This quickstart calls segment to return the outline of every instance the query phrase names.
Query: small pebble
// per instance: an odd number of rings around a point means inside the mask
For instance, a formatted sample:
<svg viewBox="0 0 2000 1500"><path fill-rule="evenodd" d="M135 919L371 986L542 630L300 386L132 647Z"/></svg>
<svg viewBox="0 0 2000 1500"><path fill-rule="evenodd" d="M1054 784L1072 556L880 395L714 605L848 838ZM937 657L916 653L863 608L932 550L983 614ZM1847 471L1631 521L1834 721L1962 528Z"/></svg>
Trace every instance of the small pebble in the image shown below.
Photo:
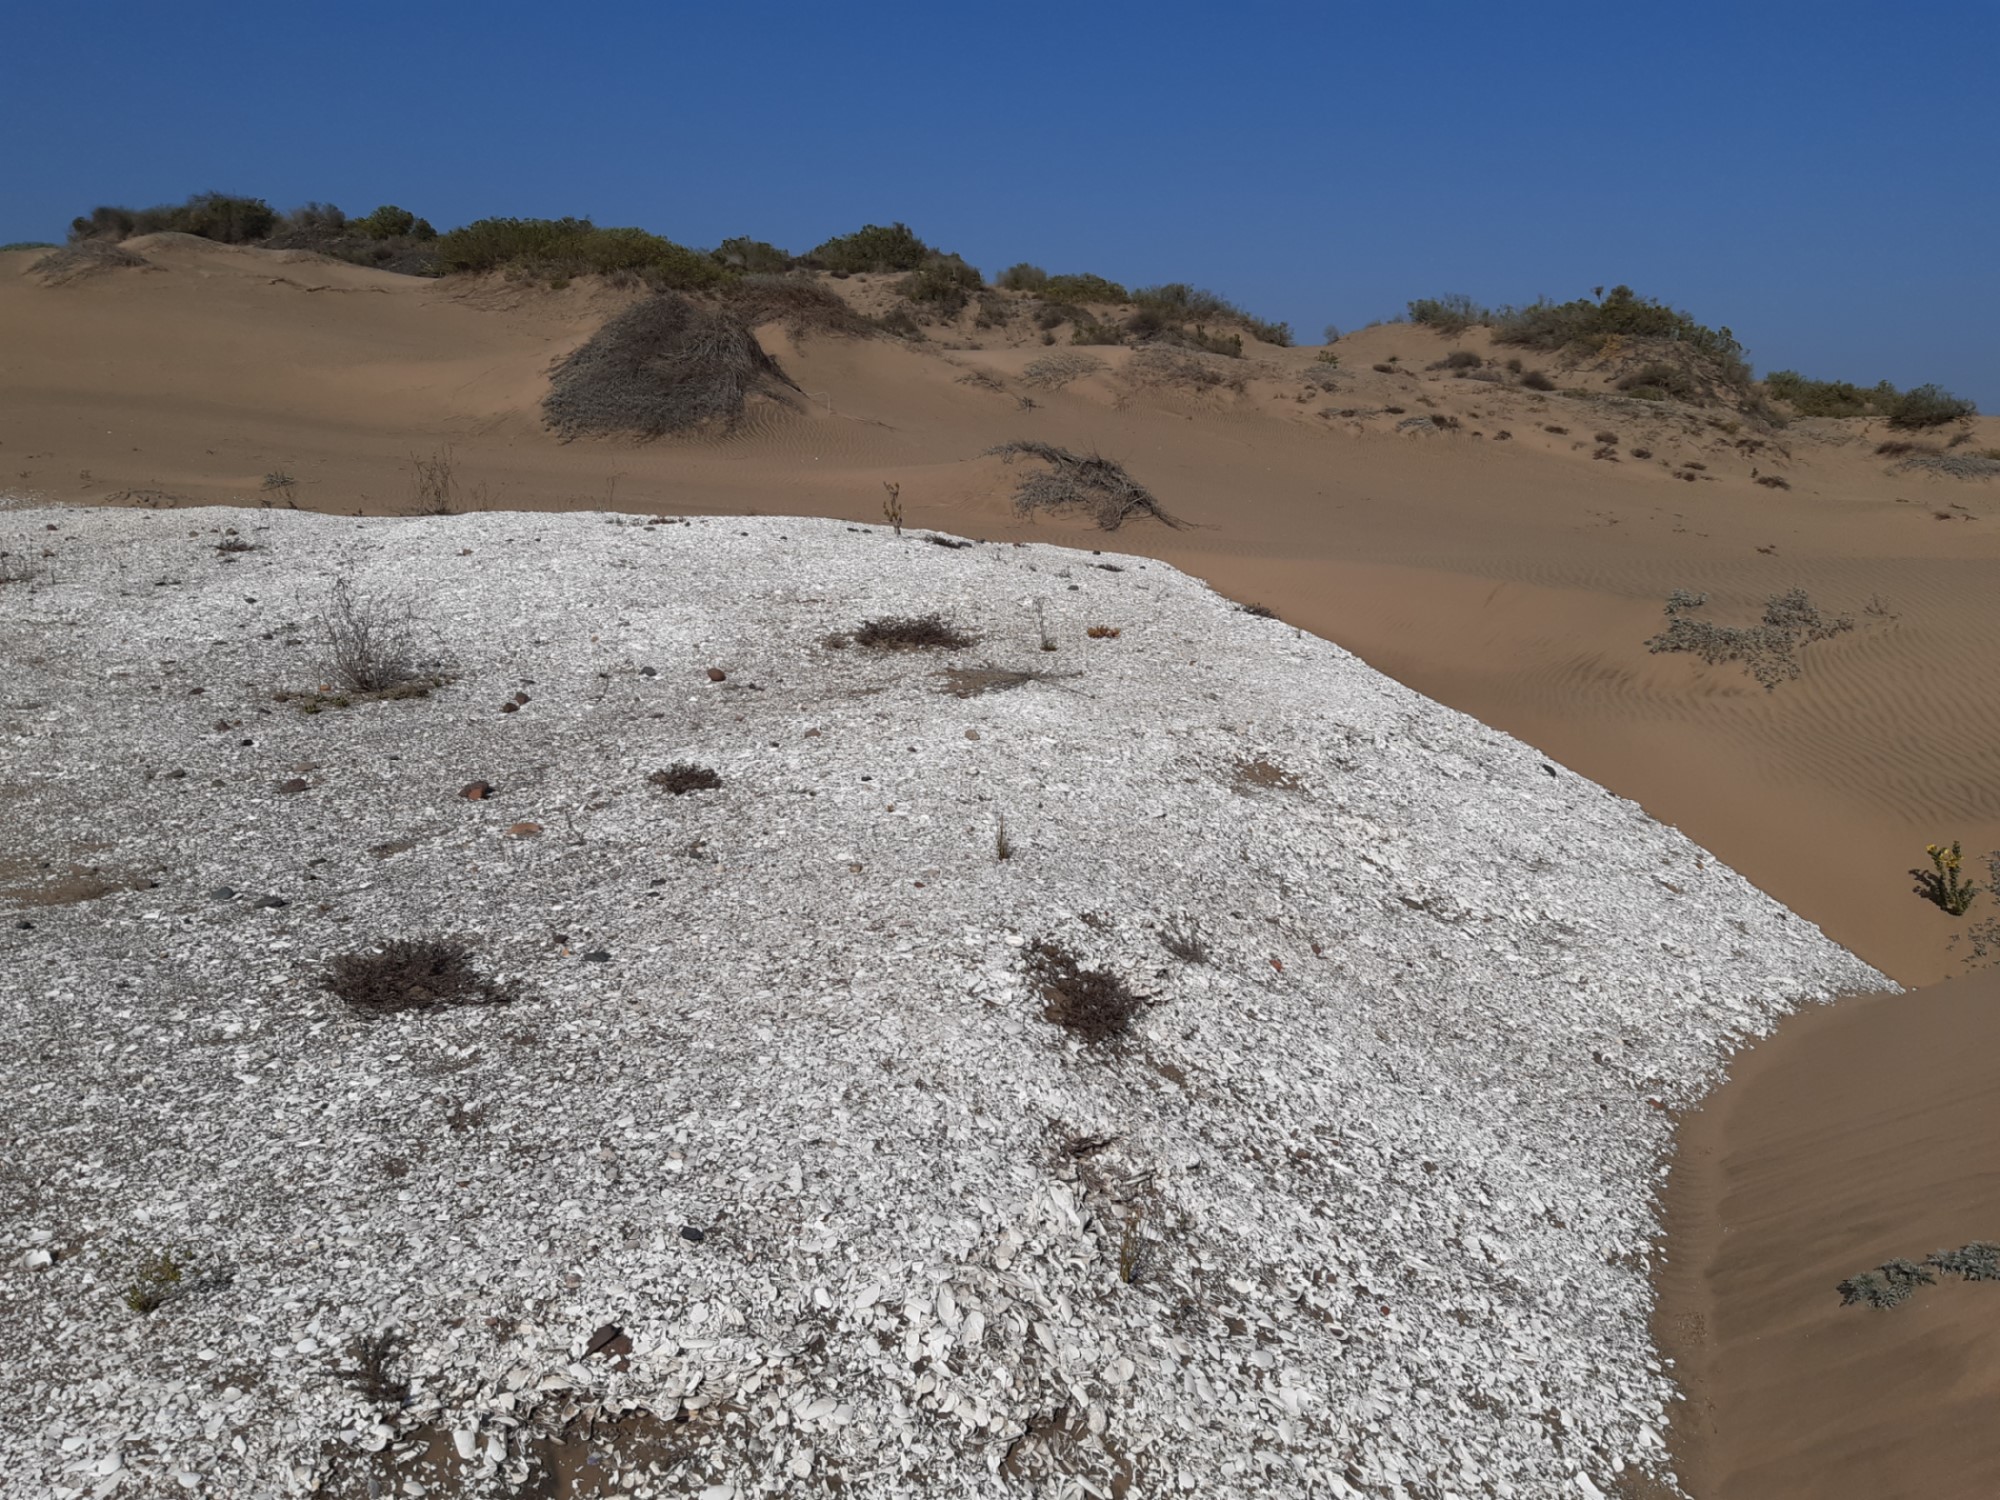
<svg viewBox="0 0 2000 1500"><path fill-rule="evenodd" d="M679 1232L680 1238L689 1243L701 1243L704 1238L704 1233L701 1229L691 1226L683 1226Z"/></svg>
<svg viewBox="0 0 2000 1500"><path fill-rule="evenodd" d="M216 887L208 892L209 899L221 901L229 901L235 899L237 893L234 888L225 885Z"/></svg>
<svg viewBox="0 0 2000 1500"><path fill-rule="evenodd" d="M252 906L257 909L280 909L286 907L291 903L286 899L275 895L267 895L257 899Z"/></svg>

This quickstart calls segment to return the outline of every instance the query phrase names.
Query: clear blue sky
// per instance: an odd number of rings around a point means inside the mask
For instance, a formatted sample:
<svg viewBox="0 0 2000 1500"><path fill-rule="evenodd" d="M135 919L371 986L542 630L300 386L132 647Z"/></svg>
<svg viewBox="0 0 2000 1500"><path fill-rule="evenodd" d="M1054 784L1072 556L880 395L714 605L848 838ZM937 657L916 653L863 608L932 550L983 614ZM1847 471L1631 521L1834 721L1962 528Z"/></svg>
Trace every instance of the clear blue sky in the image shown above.
<svg viewBox="0 0 2000 1500"><path fill-rule="evenodd" d="M151 204L210 187L264 196L281 208L320 198L357 213L392 200L446 227L483 215L586 215L704 246L742 232L798 250L863 223L898 219L991 272L1019 258L1138 283L1175 279L1212 287L1316 340L1327 321L1350 327L1397 312L1410 297L1460 290L1489 303L1572 296L1620 280L1736 331L1759 366L1864 381L1937 382L2000 409L2000 3L1408 3L903 4L519 3L158 4L158 0L12 5L0 44L0 102L11 150L0 183L0 240L61 238L71 217L100 202Z"/></svg>

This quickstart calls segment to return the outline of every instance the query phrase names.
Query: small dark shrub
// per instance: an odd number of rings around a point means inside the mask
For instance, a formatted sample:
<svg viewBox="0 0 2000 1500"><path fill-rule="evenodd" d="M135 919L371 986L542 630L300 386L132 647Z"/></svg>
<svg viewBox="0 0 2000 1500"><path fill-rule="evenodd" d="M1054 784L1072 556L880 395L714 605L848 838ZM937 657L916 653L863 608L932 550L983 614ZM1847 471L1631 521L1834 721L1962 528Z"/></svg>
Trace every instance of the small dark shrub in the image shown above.
<svg viewBox="0 0 2000 1500"><path fill-rule="evenodd" d="M1548 424L1544 426L1544 431L1553 435L1563 436L1567 436L1569 431L1566 427L1554 424Z"/></svg>
<svg viewBox="0 0 2000 1500"><path fill-rule="evenodd" d="M1037 288L1044 301L1069 304L1090 303L1123 303L1130 300L1126 287L1095 274L1081 273L1050 276Z"/></svg>
<svg viewBox="0 0 2000 1500"><path fill-rule="evenodd" d="M1277 612L1272 608L1261 603L1252 602L1238 605L1237 611L1257 618L1274 620L1279 618Z"/></svg>
<svg viewBox="0 0 2000 1500"><path fill-rule="evenodd" d="M1408 304L1407 313L1411 322L1430 327L1451 336L1462 333L1472 326L1492 322L1493 313L1462 294L1450 294L1442 298L1413 300Z"/></svg>
<svg viewBox="0 0 2000 1500"><path fill-rule="evenodd" d="M421 219L410 211L394 205L381 205L364 218L349 221L346 227L351 231L370 239L383 240L405 237L425 241L437 239L437 233L427 220Z"/></svg>
<svg viewBox="0 0 2000 1500"><path fill-rule="evenodd" d="M796 261L789 253L770 243L738 235L724 240L710 253L721 265L750 274L782 275L793 270Z"/></svg>
<svg viewBox="0 0 2000 1500"><path fill-rule="evenodd" d="M1607 430L1602 430L1594 433L1594 440L1600 444L1616 446L1621 440L1618 433Z"/></svg>
<svg viewBox="0 0 2000 1500"><path fill-rule="evenodd" d="M863 647L884 650L906 650L929 649L958 650L973 644L973 638L935 612L918 616L877 618L865 622L851 635L852 643Z"/></svg>
<svg viewBox="0 0 2000 1500"><path fill-rule="evenodd" d="M460 1005L501 1004L517 998L514 987L493 982L477 973L466 945L447 937L391 939L375 951L338 955L329 962L325 984L339 999L360 1012L377 1014Z"/></svg>
<svg viewBox="0 0 2000 1500"><path fill-rule="evenodd" d="M995 281L997 286L1007 290L1026 292L1039 292L1050 279L1048 273L1040 267L1025 261L1011 266L999 274Z"/></svg>
<svg viewBox="0 0 2000 1500"><path fill-rule="evenodd" d="M1078 345L1117 345L1124 342L1125 331L1116 324L1100 323L1090 319L1081 319L1073 326L1072 343Z"/></svg>
<svg viewBox="0 0 2000 1500"><path fill-rule="evenodd" d="M1483 358L1471 350L1453 350L1442 360L1438 362L1431 368L1453 370L1471 370L1481 368L1484 364Z"/></svg>
<svg viewBox="0 0 2000 1500"><path fill-rule="evenodd" d="M1049 303L1041 303L1034 310L1034 320L1036 327L1046 333L1070 319L1071 314L1063 308Z"/></svg>
<svg viewBox="0 0 2000 1500"><path fill-rule="evenodd" d="M1754 482L1761 486L1774 489L1787 490L1791 488L1789 481L1779 475L1759 475Z"/></svg>
<svg viewBox="0 0 2000 1500"><path fill-rule="evenodd" d="M1143 999L1106 968L1085 969L1071 950L1052 940L1040 940L1029 946L1026 955L1027 976L1045 1000L1044 1018L1074 1033L1087 1044L1099 1044L1123 1035L1143 1008Z"/></svg>
<svg viewBox="0 0 2000 1500"><path fill-rule="evenodd" d="M1540 392L1553 391L1556 387L1555 382L1544 372L1539 369L1531 369L1521 375L1520 384L1525 388Z"/></svg>
<svg viewBox="0 0 2000 1500"><path fill-rule="evenodd" d="M633 273L659 289L690 290L713 286L730 273L710 256L636 228L600 228L586 218L540 219L488 218L457 228L438 238L434 251L440 272L471 273L501 271L545 280L589 274Z"/></svg>
<svg viewBox="0 0 2000 1500"><path fill-rule="evenodd" d="M1891 427L1906 430L1921 430L1946 425L1976 415L1977 408L1972 401L1956 397L1934 384L1927 384L1912 389L1900 395L1888 409L1888 422Z"/></svg>
<svg viewBox="0 0 2000 1500"><path fill-rule="evenodd" d="M935 306L946 313L955 315L968 305L972 293L984 287L983 279L978 271L955 255L931 257L901 283L900 291L908 300Z"/></svg>
<svg viewBox="0 0 2000 1500"><path fill-rule="evenodd" d="M1637 459L1644 460L1650 459L1653 455L1652 450L1644 447L1635 447L1630 450L1633 457Z"/></svg>
<svg viewBox="0 0 2000 1500"><path fill-rule="evenodd" d="M871 331L873 324L817 279L808 274L777 274L754 272L720 284L714 292L733 315L752 328L780 322L797 339L812 334L860 335Z"/></svg>
<svg viewBox="0 0 2000 1500"><path fill-rule="evenodd" d="M667 768L651 773L646 780L677 797L696 791L717 789L723 784L720 776L712 769L684 762L677 762Z"/></svg>
<svg viewBox="0 0 2000 1500"><path fill-rule="evenodd" d="M1699 394L1698 387L1684 370L1664 362L1650 362L1620 377L1616 389L1641 399L1658 400L1670 397L1690 399Z"/></svg>
<svg viewBox="0 0 2000 1500"><path fill-rule="evenodd" d="M1246 316L1243 323L1250 336L1265 344L1278 347L1291 347L1294 342L1294 336L1289 323L1268 321Z"/></svg>
<svg viewBox="0 0 2000 1500"><path fill-rule="evenodd" d="M1392 373L1397 373L1396 365L1388 363L1375 363L1371 367L1375 372L1387 374Z"/></svg>

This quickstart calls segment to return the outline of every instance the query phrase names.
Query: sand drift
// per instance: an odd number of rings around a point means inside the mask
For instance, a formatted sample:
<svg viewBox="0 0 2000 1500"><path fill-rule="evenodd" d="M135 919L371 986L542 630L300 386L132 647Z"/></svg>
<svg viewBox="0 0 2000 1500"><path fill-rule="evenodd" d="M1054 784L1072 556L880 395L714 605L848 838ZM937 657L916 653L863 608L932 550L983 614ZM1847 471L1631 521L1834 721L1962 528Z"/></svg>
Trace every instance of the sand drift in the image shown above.
<svg viewBox="0 0 2000 1500"><path fill-rule="evenodd" d="M1648 1342L1650 1207L1675 1110L1701 1096L1733 1045L1799 1005L1886 981L1639 808L1281 622L1248 615L1163 563L1040 546L954 546L831 521L528 515L361 521L287 512L0 512L28 576L1 587L0 1089L4 1211L0 1473L60 1497L176 1483L198 1494L512 1493L580 1450L622 1494L1596 1496L1632 1468L1661 1475L1670 1380ZM424 696L355 697L329 681L318 630L333 579L408 608ZM425 934L457 938L491 985L474 1003L360 1010L326 988L331 961ZM1057 945L1140 1001L1124 1031L1091 1043L1057 1023L1037 945ZM960 649L871 650L852 639L864 621L935 613L972 639Z"/></svg>

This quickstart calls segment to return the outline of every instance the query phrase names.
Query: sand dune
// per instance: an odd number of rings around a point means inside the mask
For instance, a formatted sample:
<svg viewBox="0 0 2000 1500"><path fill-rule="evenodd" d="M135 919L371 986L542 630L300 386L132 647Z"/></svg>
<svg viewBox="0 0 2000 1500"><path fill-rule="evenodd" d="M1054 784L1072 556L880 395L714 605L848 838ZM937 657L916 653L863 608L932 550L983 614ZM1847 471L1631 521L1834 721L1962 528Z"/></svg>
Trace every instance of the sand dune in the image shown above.
<svg viewBox="0 0 2000 1500"><path fill-rule="evenodd" d="M1012 470L986 450L1024 436L1118 457L1187 527L1125 526L1114 546L1156 556L1341 645L1414 688L1502 729L1646 806L1897 981L1925 985L1963 969L1962 924L1914 897L1907 872L1933 840L2000 848L2000 614L1992 606L2000 485L1898 468L1879 422L1804 421L1768 435L1717 412L1617 398L1600 372L1551 360L1548 395L1432 369L1454 347L1502 357L1477 330L1456 341L1404 324L1363 329L1327 351L1263 348L1175 378L1122 349L1044 348L1030 329L934 328L926 344L761 333L799 388L795 401L758 407L733 437L640 444L555 440L538 412L549 370L633 295L583 280L556 292L498 281L435 283L280 253L160 236L130 244L149 263L42 285L29 254L0 255L0 491L61 502L169 507L267 502L344 513L409 509L415 457L449 451L468 507L826 515L880 525L885 482L898 485L909 524L987 538L1106 545L1083 520L1015 514ZM1992 1491L2000 1460L1970 1412L1991 1394L1974 1346L1993 1332L1984 1287L1950 1284L1891 1314L1837 1308L1832 1282L1881 1259L1993 1234L1989 1173L1974 1154L1997 1115L1977 1063L1993 1054L1991 994L1971 983L1803 1018L1746 1059L1731 1093L1688 1124L1661 1338L1692 1363L1701 1420L1679 1442L1699 1496L1968 1494ZM1800 676L1766 693L1742 669L1646 651L1672 589L1705 591L1715 619L1749 624L1767 596L1797 587L1856 628L1800 652ZM1037 360L1073 351L1100 363L1067 382L1035 379ZM864 309L883 300L879 283L834 283ZM2000 448L2000 420L1983 418L1971 449ZM0 512L0 551L23 546Z"/></svg>
<svg viewBox="0 0 2000 1500"><path fill-rule="evenodd" d="M297 504L334 511L394 511L411 503L411 456L451 448L467 502L516 508L815 513L879 521L884 481L897 482L911 522L993 538L1089 542L1088 525L1012 514L1012 471L981 453L1022 435L1119 457L1190 529L1126 528L1117 544L1149 551L1344 645L1415 687L1529 740L1678 825L1898 980L1921 983L1951 972L1950 921L1914 900L1904 873L1931 840L1956 837L1980 850L2000 845L2000 620L1987 604L2000 486L1891 471L1868 423L1805 422L1763 439L1717 415L1605 396L1538 395L1427 369L1454 346L1495 354L1477 330L1454 343L1424 328L1386 324L1342 339L1331 390L1312 350L1253 347L1251 359L1210 361L1243 389L1140 380L1129 349L1086 349L1104 368L1058 388L1026 384L1022 372L1049 352L1030 335L941 330L931 344L765 335L802 391L794 410L765 409L730 440L558 443L539 421L547 370L631 296L585 280L556 293L499 281L427 282L285 252L234 249L169 234L130 242L152 265L45 287L25 273L33 254L0 256L0 477L16 492L87 503L241 503L277 471L294 476ZM1718 614L1749 620L1765 594L1801 585L1860 628L1805 652L1802 678L1765 694L1742 671L1644 651L1670 589L1707 590ZM1398 431L1413 416L1456 417L1456 432ZM1593 460L1597 432L1617 434L1618 462ZM1787 492L1753 484L1759 465L1788 475ZM881 292L860 278L836 285L862 301ZM1589 389L1590 371L1555 369L1559 380Z"/></svg>

